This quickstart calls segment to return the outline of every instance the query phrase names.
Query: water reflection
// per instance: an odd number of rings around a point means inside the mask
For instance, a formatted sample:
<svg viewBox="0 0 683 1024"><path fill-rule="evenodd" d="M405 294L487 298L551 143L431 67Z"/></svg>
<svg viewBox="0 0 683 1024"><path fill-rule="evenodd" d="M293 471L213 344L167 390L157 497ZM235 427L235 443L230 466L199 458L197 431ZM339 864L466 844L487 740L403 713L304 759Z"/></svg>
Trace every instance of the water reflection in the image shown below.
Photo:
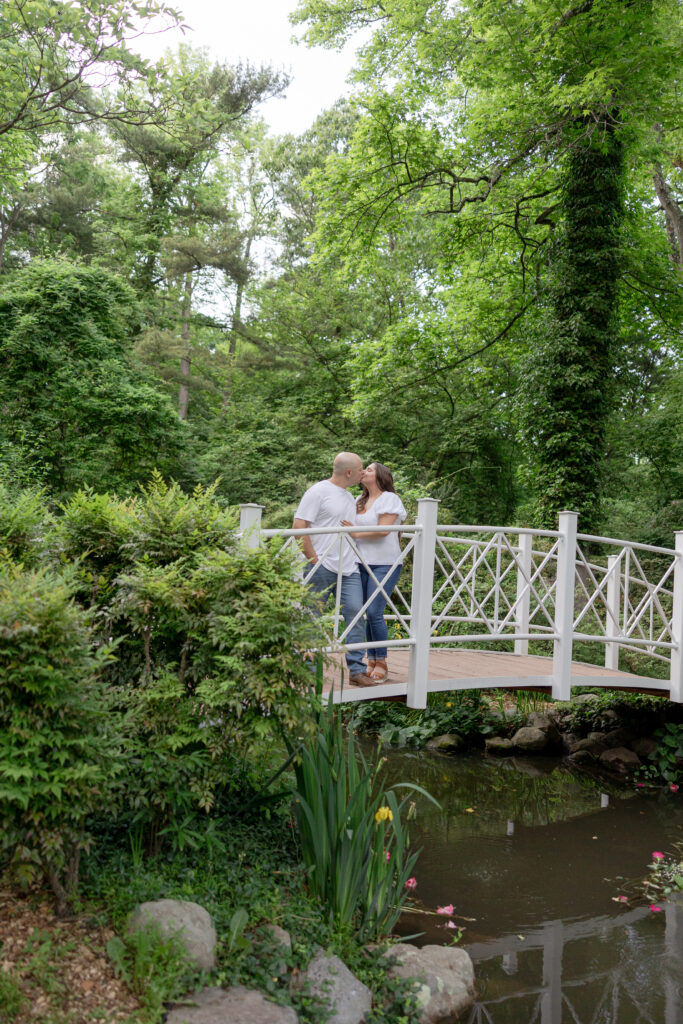
<svg viewBox="0 0 683 1024"><path fill-rule="evenodd" d="M681 1024L683 1018L681 979L683 960L683 907L665 904L663 914L613 901L618 894L629 891L629 881L644 876L653 849L668 849L683 836L683 800L667 795L643 796L623 787L572 774L557 761L496 761L479 757L453 758L390 752L387 767L390 781L417 781L441 802L441 810L421 802L413 841L424 849L417 865L419 904L401 920L402 934L424 933L418 942L448 942L449 935L433 911L437 905L455 903L455 922L464 929L462 943L475 961L479 995L470 1024Z"/></svg>

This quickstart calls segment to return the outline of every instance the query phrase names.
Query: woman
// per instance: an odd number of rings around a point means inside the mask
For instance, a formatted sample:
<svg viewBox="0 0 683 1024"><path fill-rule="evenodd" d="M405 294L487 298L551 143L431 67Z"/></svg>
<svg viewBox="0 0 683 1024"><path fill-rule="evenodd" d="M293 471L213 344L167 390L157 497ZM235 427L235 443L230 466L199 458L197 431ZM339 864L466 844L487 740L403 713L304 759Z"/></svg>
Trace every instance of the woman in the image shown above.
<svg viewBox="0 0 683 1024"><path fill-rule="evenodd" d="M377 595L366 608L366 639L379 645L368 650L366 673L376 682L385 681L388 676L386 643L388 630L384 615L387 602L399 579L402 567L398 531L391 531L366 533L362 531L351 533L356 540L359 552L372 573L361 563L359 567L363 589L364 604L373 594ZM357 501L356 520L354 524L346 522L342 525L371 526L391 526L400 524L406 519L406 511L394 488L392 473L387 467L375 461L367 467L361 476L362 493ZM381 583L384 592L377 587Z"/></svg>

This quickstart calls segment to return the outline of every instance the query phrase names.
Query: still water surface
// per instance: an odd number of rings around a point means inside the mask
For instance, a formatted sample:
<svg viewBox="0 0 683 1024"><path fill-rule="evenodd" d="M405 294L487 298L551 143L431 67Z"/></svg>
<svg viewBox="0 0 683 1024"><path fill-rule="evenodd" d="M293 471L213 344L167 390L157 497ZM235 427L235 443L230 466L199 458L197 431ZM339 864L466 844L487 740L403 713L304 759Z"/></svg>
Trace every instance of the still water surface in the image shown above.
<svg viewBox="0 0 683 1024"><path fill-rule="evenodd" d="M683 841L683 793L642 794L568 771L554 760L495 760L478 756L452 757L396 751L388 753L389 782L412 781L424 786L441 804L440 811L421 799L412 831L414 846L423 848L417 867L416 910L403 916L400 929L403 935L423 933L416 943L444 943L452 934L434 912L438 905L455 904L454 921L464 929L461 943L475 962L478 998L469 1022L496 1024L683 1024L683 904L662 904L662 913L653 913L635 897L634 882L647 875L652 851L674 852L674 844ZM618 895L628 895L630 903L614 902Z"/></svg>

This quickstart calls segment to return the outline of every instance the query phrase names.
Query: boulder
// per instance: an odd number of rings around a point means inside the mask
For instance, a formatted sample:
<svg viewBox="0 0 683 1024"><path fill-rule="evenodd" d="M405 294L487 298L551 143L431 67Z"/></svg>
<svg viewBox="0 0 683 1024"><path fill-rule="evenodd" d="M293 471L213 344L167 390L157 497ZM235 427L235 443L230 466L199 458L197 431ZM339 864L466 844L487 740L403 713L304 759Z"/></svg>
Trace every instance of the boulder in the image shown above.
<svg viewBox="0 0 683 1024"><path fill-rule="evenodd" d="M594 757L587 749L581 749L569 755L569 761L575 764L586 764L594 762Z"/></svg>
<svg viewBox="0 0 683 1024"><path fill-rule="evenodd" d="M642 759L647 759L654 751L658 745L657 741L650 737L643 737L634 740L630 745L632 750Z"/></svg>
<svg viewBox="0 0 683 1024"><path fill-rule="evenodd" d="M157 928L165 939L175 935L181 941L186 951L188 962L198 970L212 970L215 965L214 953L217 936L209 914L204 908L194 902L169 899L141 903L132 913L127 928L128 933L133 933L151 926Z"/></svg>
<svg viewBox="0 0 683 1024"><path fill-rule="evenodd" d="M330 1012L326 1020L331 1024L361 1024L371 1007L372 993L346 966L336 955L320 950L311 961L306 969L292 979L291 989L294 991L305 988L310 994L323 1001L329 1006Z"/></svg>
<svg viewBox="0 0 683 1024"><path fill-rule="evenodd" d="M526 722L526 726L539 729L546 735L548 745L556 749L560 747L562 743L561 736L555 720L550 714L539 712L533 712L528 715Z"/></svg>
<svg viewBox="0 0 683 1024"><path fill-rule="evenodd" d="M601 755L606 749L604 744L588 738L583 738L585 739L578 740L569 748L569 752L572 756L581 751L587 751L589 754L597 756Z"/></svg>
<svg viewBox="0 0 683 1024"><path fill-rule="evenodd" d="M579 704L589 703L598 700L598 695L591 693L585 693L583 694L579 694L572 698L572 703Z"/></svg>
<svg viewBox="0 0 683 1024"><path fill-rule="evenodd" d="M600 761L604 766L612 768L622 772L635 769L641 765L640 757L633 751L624 747L617 747L604 751L600 756Z"/></svg>
<svg viewBox="0 0 683 1024"><path fill-rule="evenodd" d="M513 754L515 749L511 740L503 737L496 736L485 739L485 753L498 756L505 756Z"/></svg>
<svg viewBox="0 0 683 1024"><path fill-rule="evenodd" d="M625 746L631 746L634 737L632 732L621 727L608 731L605 735L604 741L607 748L613 748Z"/></svg>
<svg viewBox="0 0 683 1024"><path fill-rule="evenodd" d="M206 988L179 1005L175 1005L165 1017L166 1024L298 1024L297 1013L290 1007L284 1007L267 1000L261 992L238 986L225 990L218 988Z"/></svg>
<svg viewBox="0 0 683 1024"><path fill-rule="evenodd" d="M431 738L426 744L427 749L446 752L454 752L466 748L466 741L459 735L454 732L449 734L444 734Z"/></svg>
<svg viewBox="0 0 683 1024"><path fill-rule="evenodd" d="M474 1002L474 971L471 959L465 950L450 946L427 945L419 949L409 944L396 944L386 952L386 959L394 962L387 972L390 978L414 979L418 984L416 991L420 1012L420 1024L438 1024L443 1021L451 1021L468 1011Z"/></svg>
<svg viewBox="0 0 683 1024"><path fill-rule="evenodd" d="M515 733L512 738L512 744L518 750L529 752L539 752L545 750L548 745L548 738L545 732L538 728L530 726L524 726Z"/></svg>
<svg viewBox="0 0 683 1024"><path fill-rule="evenodd" d="M606 733L599 731L593 731L588 733L586 739L593 744L600 744L605 750L609 745L606 741Z"/></svg>

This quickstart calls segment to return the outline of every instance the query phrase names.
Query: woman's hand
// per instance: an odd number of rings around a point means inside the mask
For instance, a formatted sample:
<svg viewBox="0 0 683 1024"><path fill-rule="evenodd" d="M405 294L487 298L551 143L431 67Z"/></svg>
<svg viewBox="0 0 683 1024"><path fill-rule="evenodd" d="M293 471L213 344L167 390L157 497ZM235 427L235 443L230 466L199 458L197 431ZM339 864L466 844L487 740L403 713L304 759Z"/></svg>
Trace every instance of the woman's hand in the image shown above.
<svg viewBox="0 0 683 1024"><path fill-rule="evenodd" d="M341 520L341 525L345 527L350 527L354 525L354 523L350 521L346 520Z"/></svg>

